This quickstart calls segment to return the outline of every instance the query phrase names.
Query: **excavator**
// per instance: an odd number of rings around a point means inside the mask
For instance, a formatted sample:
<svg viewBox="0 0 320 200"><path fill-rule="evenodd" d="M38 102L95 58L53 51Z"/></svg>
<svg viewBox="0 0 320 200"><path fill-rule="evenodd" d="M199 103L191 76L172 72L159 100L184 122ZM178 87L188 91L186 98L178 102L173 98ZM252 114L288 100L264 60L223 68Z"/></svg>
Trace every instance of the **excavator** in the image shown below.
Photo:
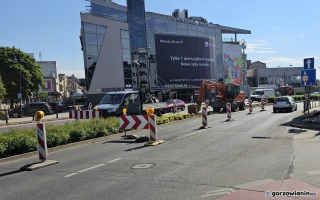
<svg viewBox="0 0 320 200"><path fill-rule="evenodd" d="M205 100L205 99L209 99L209 103L215 112L219 112L222 110L220 109L226 110L226 104L227 102L231 103L231 111L234 112L239 108L239 110L245 110L245 92L241 91L240 90L240 85L234 84L224 84L220 82L215 82L208 80L203 80L200 87L199 92L199 94L197 102L193 107L195 107L199 111L202 104ZM190 110L196 110L191 107Z"/></svg>

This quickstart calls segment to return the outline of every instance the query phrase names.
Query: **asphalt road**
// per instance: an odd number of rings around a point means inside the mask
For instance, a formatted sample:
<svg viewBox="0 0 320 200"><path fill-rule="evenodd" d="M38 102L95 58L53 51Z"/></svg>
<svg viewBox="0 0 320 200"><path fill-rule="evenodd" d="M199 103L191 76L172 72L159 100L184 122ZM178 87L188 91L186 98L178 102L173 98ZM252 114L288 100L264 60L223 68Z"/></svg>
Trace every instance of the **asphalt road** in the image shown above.
<svg viewBox="0 0 320 200"><path fill-rule="evenodd" d="M271 106L266 107L266 111L261 111L256 107L250 116L247 110L232 114L232 121L226 122L227 117L225 113L209 115L208 122L211 128L205 129L198 129L201 125L201 118L195 118L163 125L157 127L158 139L163 139L165 143L152 147L145 147L143 143L137 143L119 138L83 145L49 154L49 159L59 161L59 164L28 172L18 170L24 165L39 161L36 157L26 158L5 163L0 165L0 199L92 199L137 199L216 199L220 197L226 197L243 192L242 188L248 188L260 185L281 182L294 178L308 184L319 187L320 166L315 163L313 155L305 156L309 151L303 147L308 144L314 151L317 147L309 143L316 133L290 127L288 123L292 118L301 113L302 105L299 104L298 112L289 113L273 113ZM255 191L261 199L265 198L265 189ZM136 134L140 136L148 136L148 131L137 131ZM307 162L314 163L307 166L302 165ZM307 172L313 172L314 176L308 175ZM237 196L231 199L242 199ZM298 137L297 142L294 137Z"/></svg>

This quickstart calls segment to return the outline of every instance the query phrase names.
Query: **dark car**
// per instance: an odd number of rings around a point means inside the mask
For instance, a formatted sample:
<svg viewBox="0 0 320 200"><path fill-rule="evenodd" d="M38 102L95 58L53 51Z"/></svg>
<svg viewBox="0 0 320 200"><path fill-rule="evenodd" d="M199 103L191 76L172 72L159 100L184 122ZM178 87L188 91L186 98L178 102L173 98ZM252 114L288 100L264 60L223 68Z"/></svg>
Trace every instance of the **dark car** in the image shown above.
<svg viewBox="0 0 320 200"><path fill-rule="evenodd" d="M54 113L53 112L52 107L46 102L32 102L22 106L22 109L18 108L16 108L9 110L9 116L13 117L17 117L21 116L21 109L22 111L22 115L33 115L38 111L43 111L46 115Z"/></svg>
<svg viewBox="0 0 320 200"><path fill-rule="evenodd" d="M178 110L184 111L185 109L185 102L183 100L177 99L169 99L166 101L166 105L167 111L172 112L176 112Z"/></svg>
<svg viewBox="0 0 320 200"><path fill-rule="evenodd" d="M66 105L62 102L49 102L49 103L52 108L53 112L57 111L56 110L57 107L59 112L67 110L66 109Z"/></svg>

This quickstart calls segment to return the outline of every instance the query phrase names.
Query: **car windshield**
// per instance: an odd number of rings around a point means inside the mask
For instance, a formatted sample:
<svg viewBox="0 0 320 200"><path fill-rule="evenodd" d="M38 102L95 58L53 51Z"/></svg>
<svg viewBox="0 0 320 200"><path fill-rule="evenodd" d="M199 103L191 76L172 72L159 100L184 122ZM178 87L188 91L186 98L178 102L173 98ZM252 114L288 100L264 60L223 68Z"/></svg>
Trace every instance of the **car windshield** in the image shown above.
<svg viewBox="0 0 320 200"><path fill-rule="evenodd" d="M286 97L278 97L274 100L277 101L288 101L288 98Z"/></svg>
<svg viewBox="0 0 320 200"><path fill-rule="evenodd" d="M263 93L263 91L255 91L254 90L253 95L262 95Z"/></svg>
<svg viewBox="0 0 320 200"><path fill-rule="evenodd" d="M174 101L173 99L170 99L166 101L167 104L171 104L175 102Z"/></svg>
<svg viewBox="0 0 320 200"><path fill-rule="evenodd" d="M124 96L124 94L107 94L107 96L106 94L102 100L101 100L100 104L120 104Z"/></svg>

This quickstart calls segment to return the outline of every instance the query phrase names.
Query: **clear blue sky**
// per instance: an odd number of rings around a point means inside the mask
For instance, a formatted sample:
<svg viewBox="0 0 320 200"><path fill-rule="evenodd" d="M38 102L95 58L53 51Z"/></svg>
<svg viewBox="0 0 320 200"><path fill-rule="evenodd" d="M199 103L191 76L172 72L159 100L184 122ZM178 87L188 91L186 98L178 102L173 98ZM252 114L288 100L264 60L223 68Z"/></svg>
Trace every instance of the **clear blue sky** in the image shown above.
<svg viewBox="0 0 320 200"><path fill-rule="evenodd" d="M318 22L320 18L320 0L246 0L241 1L233 0L146 0L146 11L170 15L174 9L188 9L190 16L201 16L216 24L250 30L252 35L238 35L238 40L244 39L248 42L246 51L249 60L265 62L268 67L303 66L303 58L314 57L316 67L320 66L319 60L320 48L320 27ZM0 0L0 46L14 46L27 53L35 53L35 58L39 61L39 52L42 52L42 60L58 61L58 73L73 74L80 78L84 77L83 56L79 39L80 29L80 12L85 11L89 3L84 0ZM114 2L124 5L126 0L115 0ZM233 37L233 35L226 35L223 37ZM316 78L320 78L319 71Z"/></svg>

